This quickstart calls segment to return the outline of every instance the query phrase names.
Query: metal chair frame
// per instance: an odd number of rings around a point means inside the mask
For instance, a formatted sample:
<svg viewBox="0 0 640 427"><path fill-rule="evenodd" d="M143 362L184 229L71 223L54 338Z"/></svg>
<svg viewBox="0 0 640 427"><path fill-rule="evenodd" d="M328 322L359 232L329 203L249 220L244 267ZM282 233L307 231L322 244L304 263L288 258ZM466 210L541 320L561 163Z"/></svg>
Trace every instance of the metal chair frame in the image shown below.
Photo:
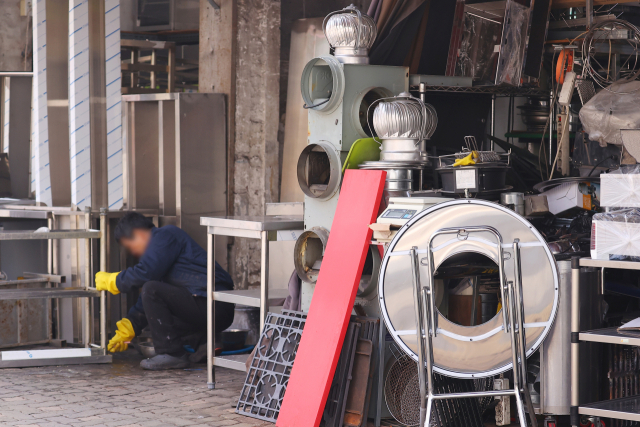
<svg viewBox="0 0 640 427"><path fill-rule="evenodd" d="M416 316L416 330L421 332L418 336L418 360L420 398L421 402L420 413L420 427L429 427L430 423L434 400L507 396L515 396L521 427L528 427L524 407L525 401L530 415L533 427L537 427L537 421L527 385L526 371L526 337L524 331L524 314L522 294L522 281L520 259L520 239L515 239L512 246L514 261L515 282L506 280L504 273L504 247L501 235L495 228L488 226L471 226L465 227L443 228L434 233L429 240L427 252L427 260L430 273L426 286L421 283L420 270L420 261L418 257L418 248L414 246L408 253L411 258L413 282L415 290L414 301ZM438 394L434 393L433 378L433 367L434 363L432 339L437 336L437 310L435 304L435 272L433 252L433 240L440 235L453 234L464 240L470 233L489 232L496 238L499 263L500 289L503 304L502 311L504 332L510 334L514 375L512 389L459 393L450 393Z"/></svg>

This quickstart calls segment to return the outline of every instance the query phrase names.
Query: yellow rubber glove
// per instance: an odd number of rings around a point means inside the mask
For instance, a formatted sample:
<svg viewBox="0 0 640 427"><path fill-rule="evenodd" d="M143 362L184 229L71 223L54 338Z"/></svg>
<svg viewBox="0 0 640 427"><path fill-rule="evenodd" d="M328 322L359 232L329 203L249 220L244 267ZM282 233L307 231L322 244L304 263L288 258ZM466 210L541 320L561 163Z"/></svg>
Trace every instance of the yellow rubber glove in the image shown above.
<svg viewBox="0 0 640 427"><path fill-rule="evenodd" d="M477 151L472 151L470 154L465 157L461 159L458 159L454 162L453 167L460 166L475 165L477 160L478 160L479 155L478 155Z"/></svg>
<svg viewBox="0 0 640 427"><path fill-rule="evenodd" d="M119 272L113 273L101 272L96 273L95 278L96 289L99 291L107 291L114 295L116 295L120 293L116 285L116 278Z"/></svg>
<svg viewBox="0 0 640 427"><path fill-rule="evenodd" d="M113 338L109 342L107 347L109 352L121 352L127 350L129 342L135 337L135 333L133 327L131 323L128 318L124 318L116 323L118 329L117 329Z"/></svg>

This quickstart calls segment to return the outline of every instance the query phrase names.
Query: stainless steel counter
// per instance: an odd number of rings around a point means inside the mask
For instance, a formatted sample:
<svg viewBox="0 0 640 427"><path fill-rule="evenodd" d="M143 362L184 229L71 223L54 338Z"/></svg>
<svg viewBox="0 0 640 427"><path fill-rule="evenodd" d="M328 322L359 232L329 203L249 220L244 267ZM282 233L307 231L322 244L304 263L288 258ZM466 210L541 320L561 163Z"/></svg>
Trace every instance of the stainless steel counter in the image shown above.
<svg viewBox="0 0 640 427"><path fill-rule="evenodd" d="M272 216L239 216L201 217L200 224L207 227L208 276L207 285L207 292L211 297L207 299L208 329L208 336L212 336L215 330L214 301L218 300L252 306L260 308L260 326L262 330L269 308L270 301L277 299L281 301L289 293L285 291L276 291L277 295L269 295L268 285L269 269L269 241L276 241L278 231L295 230L302 230L304 226L303 216L288 216L274 215ZM215 286L214 264L215 244L215 235L261 239L261 276L259 289L220 291L214 292ZM247 355L224 357L214 357L213 350L213 343L209 339L207 360L208 376L208 385L210 389L215 388L215 379L214 366L220 366L244 371L245 365L241 359L246 359Z"/></svg>

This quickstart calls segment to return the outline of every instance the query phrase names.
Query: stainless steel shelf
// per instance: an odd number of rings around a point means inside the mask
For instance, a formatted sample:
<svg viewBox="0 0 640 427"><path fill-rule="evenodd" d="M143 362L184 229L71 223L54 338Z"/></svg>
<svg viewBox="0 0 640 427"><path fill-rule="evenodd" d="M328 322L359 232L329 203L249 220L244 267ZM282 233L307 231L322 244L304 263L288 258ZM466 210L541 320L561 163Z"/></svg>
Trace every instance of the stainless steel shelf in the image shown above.
<svg viewBox="0 0 640 427"><path fill-rule="evenodd" d="M239 304L255 307L260 307L260 291L259 287L254 289L242 290L218 291L214 292L214 299L217 301ZM271 289L269 292L269 306L281 306L283 301L289 294L288 289Z"/></svg>
<svg viewBox="0 0 640 427"><path fill-rule="evenodd" d="M75 239L100 238L101 234L99 230L54 230L46 232L40 232L21 230L6 230L4 231L0 231L0 240L38 240L61 239Z"/></svg>
<svg viewBox="0 0 640 427"><path fill-rule="evenodd" d="M246 371L246 361L250 356L250 354L243 354L241 355L236 355L220 356L214 357L213 364L215 366L222 367L234 370L241 371Z"/></svg>
<svg viewBox="0 0 640 427"><path fill-rule="evenodd" d="M579 407L579 414L602 417L634 421L640 421L640 396L633 396L631 397L615 399L588 404L583 405Z"/></svg>
<svg viewBox="0 0 640 427"><path fill-rule="evenodd" d="M584 341L602 343L626 345L640 346L640 335L636 336L622 334L618 332L616 327L612 328L607 328L582 332L579 333L579 340Z"/></svg>
<svg viewBox="0 0 640 427"><path fill-rule="evenodd" d="M580 266L586 267L607 268L623 269L636 270L640 270L640 262L624 261L607 260L603 260L587 258L580 258Z"/></svg>
<svg viewBox="0 0 640 427"><path fill-rule="evenodd" d="M36 289L32 288L22 289L6 289L0 290L0 300L15 300L38 299L61 298L94 297L99 297L101 293L94 289L77 288L46 288Z"/></svg>
<svg viewBox="0 0 640 427"><path fill-rule="evenodd" d="M304 221L302 216L285 216L276 215L272 216L240 216L218 217L201 217L201 225L211 227L228 228L257 231L295 230L302 229L304 225ZM219 233L210 233L214 235Z"/></svg>
<svg viewBox="0 0 640 427"><path fill-rule="evenodd" d="M497 96L549 96L549 93L538 88L533 87L529 88L525 87L497 86L477 86L473 87L455 86L432 86L428 85L425 90L428 92L440 92L449 93L472 94L494 94ZM415 92L419 91L419 86L410 85L410 91Z"/></svg>

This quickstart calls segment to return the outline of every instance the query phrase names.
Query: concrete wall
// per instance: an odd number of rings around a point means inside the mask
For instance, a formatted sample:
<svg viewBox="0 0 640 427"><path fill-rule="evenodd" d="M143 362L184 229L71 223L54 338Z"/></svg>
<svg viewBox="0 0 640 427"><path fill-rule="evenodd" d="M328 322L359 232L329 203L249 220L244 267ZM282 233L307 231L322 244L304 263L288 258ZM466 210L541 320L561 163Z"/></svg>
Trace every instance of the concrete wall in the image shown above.
<svg viewBox="0 0 640 427"><path fill-rule="evenodd" d="M200 21L200 91L223 93L227 95L228 107L228 147L227 152L228 178L228 212L233 215L264 215L266 203L279 200L279 172L278 113L280 50L280 0L219 0L220 10L215 10L207 0L201 0ZM259 240L235 239L230 241L228 266L237 288L242 289L259 283L260 267L260 251Z"/></svg>
<svg viewBox="0 0 640 427"><path fill-rule="evenodd" d="M226 154L228 167L228 210L230 215L265 215L265 203L278 202L282 161L291 33L293 22L299 19L324 16L330 12L348 6L352 0L218 0L221 9L214 9L208 0L200 0L200 63L199 86L201 92L226 93L228 104L228 149ZM237 288L242 289L259 284L260 272L260 241L236 238L229 241L228 261L229 269ZM371 0L355 0L355 4L365 11Z"/></svg>
<svg viewBox="0 0 640 427"><path fill-rule="evenodd" d="M32 71L32 54L31 15L27 16L21 16L20 11L20 0L0 0L0 71ZM25 49L27 53L25 62Z"/></svg>

